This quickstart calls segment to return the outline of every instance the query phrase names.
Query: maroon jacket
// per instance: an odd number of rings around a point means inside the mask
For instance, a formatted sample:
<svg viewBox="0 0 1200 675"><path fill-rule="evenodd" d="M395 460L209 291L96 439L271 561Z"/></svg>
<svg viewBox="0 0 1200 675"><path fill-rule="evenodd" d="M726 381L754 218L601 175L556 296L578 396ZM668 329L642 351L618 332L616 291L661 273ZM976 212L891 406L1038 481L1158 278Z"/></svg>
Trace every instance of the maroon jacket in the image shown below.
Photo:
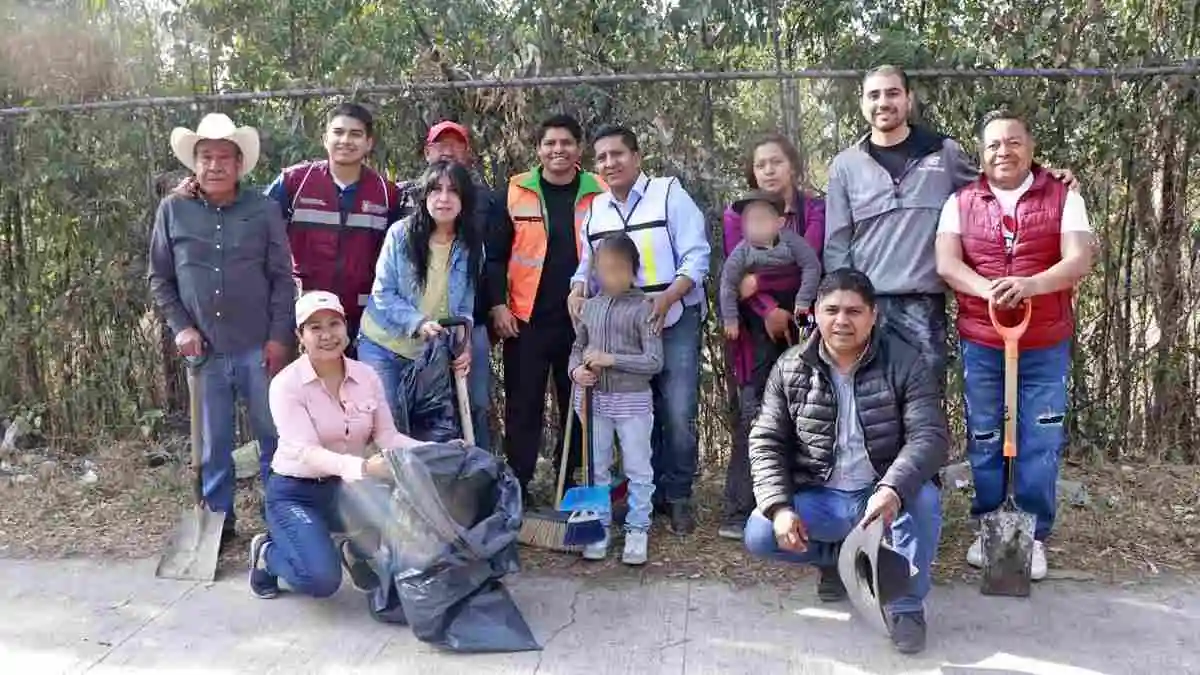
<svg viewBox="0 0 1200 675"><path fill-rule="evenodd" d="M1041 168L1034 167L1034 183L1018 202L1012 225L1016 238L1011 254L1006 249L1002 227L1005 215L984 176L957 192L964 262L983 277L993 279L1009 276L1031 276L1045 271L1061 260L1061 227L1067 187ZM1073 336L1074 321L1071 289L1034 297L1030 325L1019 343L1022 349L1045 348L1059 343ZM1003 348L1003 342L991 324L986 300L957 292L958 309L957 328L962 339L996 348ZM1001 310L996 316L1004 325L1015 325L1023 318L1023 310Z"/></svg>
<svg viewBox="0 0 1200 675"><path fill-rule="evenodd" d="M363 167L361 175L345 205L325 160L297 164L283 171L282 184L289 203L288 235L293 257L293 273L303 291L324 290L337 294L346 310L349 328L355 332L373 284L376 263L386 233L399 202L396 186L368 167Z"/></svg>

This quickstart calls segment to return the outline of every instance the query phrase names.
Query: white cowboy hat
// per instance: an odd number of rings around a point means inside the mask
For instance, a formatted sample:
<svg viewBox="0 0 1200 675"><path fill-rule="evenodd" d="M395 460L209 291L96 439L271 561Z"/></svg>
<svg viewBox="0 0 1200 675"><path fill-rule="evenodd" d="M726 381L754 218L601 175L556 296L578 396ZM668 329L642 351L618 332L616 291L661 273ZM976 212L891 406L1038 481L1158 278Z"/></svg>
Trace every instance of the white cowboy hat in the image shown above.
<svg viewBox="0 0 1200 675"><path fill-rule="evenodd" d="M912 577L916 572L907 559L885 540L885 530L882 520L878 519L865 528L857 524L841 544L838 562L838 571L852 605L871 626L885 635L891 635L891 627L886 608L887 604L909 593L913 582Z"/></svg>
<svg viewBox="0 0 1200 675"><path fill-rule="evenodd" d="M260 140L256 128L247 126L237 127L227 115L220 113L211 113L204 116L195 131L178 126L171 132L170 145L177 159L190 170L195 171L195 147L198 142L204 140L226 140L232 142L240 149L242 156L242 164L239 179L252 171L258 162L260 151Z"/></svg>

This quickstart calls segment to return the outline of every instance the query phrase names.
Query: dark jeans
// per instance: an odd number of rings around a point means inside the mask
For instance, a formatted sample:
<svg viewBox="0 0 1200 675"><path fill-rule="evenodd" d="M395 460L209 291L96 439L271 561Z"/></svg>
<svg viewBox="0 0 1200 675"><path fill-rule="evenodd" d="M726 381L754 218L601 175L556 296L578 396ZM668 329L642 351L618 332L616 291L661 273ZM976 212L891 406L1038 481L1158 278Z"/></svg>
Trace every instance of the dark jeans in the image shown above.
<svg viewBox="0 0 1200 675"><path fill-rule="evenodd" d="M761 394L752 384L739 389L739 422L733 438L725 483L723 520L743 524L755 507L755 502L748 455L748 436L750 428L761 404Z"/></svg>
<svg viewBox="0 0 1200 675"><path fill-rule="evenodd" d="M1019 508L1036 516L1035 539L1045 540L1051 532L1056 513L1056 491L1061 451L1065 442L1065 420L1071 341L1067 340L1052 347L1022 350L1018 361L1017 454L1015 472L1015 500ZM976 516L996 510L1002 503L1007 485L1002 452L1004 416L1004 351L963 340L961 345L964 373L968 451L975 487L972 515Z"/></svg>
<svg viewBox="0 0 1200 675"><path fill-rule="evenodd" d="M756 510L745 526L744 543L752 555L793 563L836 568L841 543L853 527L861 521L867 501L874 490L873 486L863 490L851 492L819 487L802 489L794 496L792 505L806 528L809 538L808 550L799 554L781 551L778 547L772 523ZM920 612L931 587L931 566L937 551L941 527L940 490L930 482L923 485L916 497L905 503L903 509L890 528L892 544L918 571L913 580L912 593L889 604L888 611L893 614Z"/></svg>
<svg viewBox="0 0 1200 675"><path fill-rule="evenodd" d="M352 483L344 483L338 478L305 479L273 474L268 482L266 494L266 517L268 532L272 544L266 551L266 567L270 573L283 579L294 592L315 597L327 597L338 591L342 578L341 556L333 538L333 534L344 534L351 540L359 554L371 554L378 549L378 537L370 523L377 522L380 515L371 512L386 499L386 487L369 479Z"/></svg>
<svg viewBox="0 0 1200 675"><path fill-rule="evenodd" d="M755 506L748 454L748 437L752 424L760 409L762 395L770 372L778 358L789 348L789 343L772 341L765 331L765 327L760 323L748 327L748 337L752 345L752 366L749 383L739 389L739 423L733 439L725 484L723 517L726 521L744 523ZM807 329L803 332L790 328L793 344L799 343L809 335Z"/></svg>
<svg viewBox="0 0 1200 675"><path fill-rule="evenodd" d="M491 452L489 417L492 396L491 343L486 324L480 323L474 326L472 334L472 354L470 370L468 376L469 404L476 446Z"/></svg>
<svg viewBox="0 0 1200 675"><path fill-rule="evenodd" d="M935 374L935 378L944 389L948 356L946 298L944 294L909 294L905 295L881 295L877 297L878 309L878 327L890 331L917 349Z"/></svg>
<svg viewBox="0 0 1200 675"><path fill-rule="evenodd" d="M699 389L699 362L702 325L699 305L684 308L679 320L673 325L664 329L662 334L664 363L662 371L652 381L654 420L651 442L656 494L661 494L661 501L670 503L690 501L698 462L697 422Z"/></svg>
<svg viewBox="0 0 1200 675"><path fill-rule="evenodd" d="M544 405L548 375L553 377L558 418L558 428L554 448L556 480L562 452L562 440L568 415L574 415L571 399L572 383L569 377L568 363L576 332L565 314L563 318L545 322L519 323L519 336L503 342L505 390L506 397L504 451L509 465L525 491L534 476L542 438ZM580 425L575 423L571 437L568 470L571 475L579 461L581 444Z"/></svg>
<svg viewBox="0 0 1200 675"><path fill-rule="evenodd" d="M233 458L237 427L236 412L239 399L246 405L253 434L260 447L260 474L265 484L270 473L270 465L278 440L268 403L268 379L261 348L238 354L211 354L200 368L198 374L202 391L202 471L204 500L212 510L226 513L228 527L234 523L235 468Z"/></svg>

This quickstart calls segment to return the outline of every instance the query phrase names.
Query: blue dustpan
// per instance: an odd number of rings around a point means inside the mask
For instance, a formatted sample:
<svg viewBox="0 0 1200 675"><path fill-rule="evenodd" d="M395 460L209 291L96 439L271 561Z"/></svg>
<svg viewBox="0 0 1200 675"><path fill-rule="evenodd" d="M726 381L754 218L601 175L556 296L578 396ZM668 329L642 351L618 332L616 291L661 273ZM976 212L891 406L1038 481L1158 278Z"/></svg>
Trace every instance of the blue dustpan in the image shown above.
<svg viewBox="0 0 1200 675"><path fill-rule="evenodd" d="M558 510L563 512L580 511L590 511L607 512L610 508L610 486L591 486L589 487L575 487L568 490L558 506Z"/></svg>
<svg viewBox="0 0 1200 675"><path fill-rule="evenodd" d="M583 443L583 467L585 471L585 485L571 488L563 496L558 506L559 511L568 512L580 512L607 513L611 510L610 495L610 485L600 486L594 485L592 458L592 450L593 444L591 418L591 408L592 388L583 389L581 416Z"/></svg>

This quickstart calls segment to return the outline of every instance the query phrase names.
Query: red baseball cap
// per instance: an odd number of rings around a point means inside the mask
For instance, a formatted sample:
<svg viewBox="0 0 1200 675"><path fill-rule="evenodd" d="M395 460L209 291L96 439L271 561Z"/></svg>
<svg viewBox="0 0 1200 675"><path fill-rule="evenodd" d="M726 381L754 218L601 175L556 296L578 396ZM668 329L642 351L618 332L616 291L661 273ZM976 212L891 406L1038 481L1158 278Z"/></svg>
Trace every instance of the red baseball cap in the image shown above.
<svg viewBox="0 0 1200 675"><path fill-rule="evenodd" d="M431 127L427 135L426 143L433 143L443 134L449 132L459 135L465 143L469 143L469 133L466 127L455 122L451 121L442 121Z"/></svg>

